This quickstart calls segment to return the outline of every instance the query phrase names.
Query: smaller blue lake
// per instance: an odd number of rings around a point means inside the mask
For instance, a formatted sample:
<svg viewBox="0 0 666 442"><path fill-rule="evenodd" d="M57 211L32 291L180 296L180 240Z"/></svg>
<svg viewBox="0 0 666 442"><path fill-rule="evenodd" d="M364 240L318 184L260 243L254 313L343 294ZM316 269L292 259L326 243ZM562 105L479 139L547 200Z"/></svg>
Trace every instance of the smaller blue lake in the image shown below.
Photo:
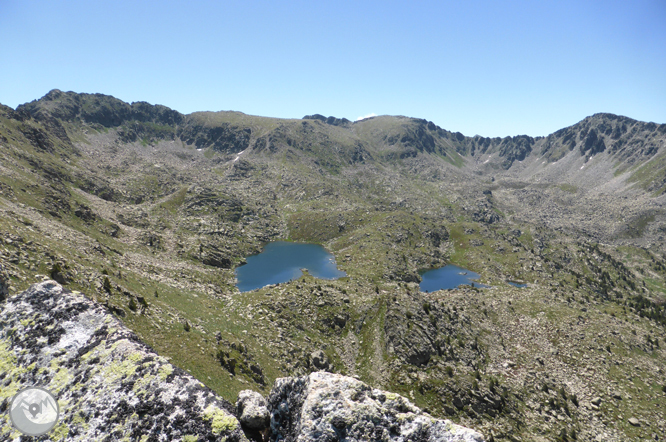
<svg viewBox="0 0 666 442"><path fill-rule="evenodd" d="M323 279L335 279L346 276L346 273L338 269L333 255L320 246L315 244L294 243L278 241L267 244L261 253L247 258L247 264L241 266L236 269L237 286L241 292L249 291L269 285L286 282L299 278L302 274L301 269L305 268L312 276Z"/></svg>
<svg viewBox="0 0 666 442"><path fill-rule="evenodd" d="M527 286L527 284L525 283L519 283L511 281L507 281L508 283L509 284L515 287L522 288Z"/></svg>
<svg viewBox="0 0 666 442"><path fill-rule="evenodd" d="M447 266L432 270L427 271L421 274L422 280L420 284L420 290L423 292L432 292L437 290L450 289L466 284L481 288L488 288L488 286L474 282L481 275L454 265L447 265Z"/></svg>

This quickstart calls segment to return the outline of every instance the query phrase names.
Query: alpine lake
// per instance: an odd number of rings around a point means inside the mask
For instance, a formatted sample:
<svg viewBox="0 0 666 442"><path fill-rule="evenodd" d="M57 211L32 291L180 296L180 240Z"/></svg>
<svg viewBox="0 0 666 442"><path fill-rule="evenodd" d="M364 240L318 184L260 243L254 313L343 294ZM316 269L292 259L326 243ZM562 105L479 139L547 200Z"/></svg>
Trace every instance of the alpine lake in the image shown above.
<svg viewBox="0 0 666 442"><path fill-rule="evenodd" d="M423 272L421 275L422 280L420 284L420 290L423 292L430 292L447 289L452 289L462 285L470 285L481 288L488 288L489 286L474 282L481 276L479 274L451 264L443 267Z"/></svg>
<svg viewBox="0 0 666 442"><path fill-rule="evenodd" d="M346 273L337 268L335 257L323 247L317 244L277 241L266 244L261 253L247 257L247 263L236 269L236 285L241 292L247 292L270 285L287 282L299 278L303 273L303 269L307 270L311 275L317 278L330 280L345 277ZM454 265L448 265L443 267L423 272L421 276L420 290L424 292L455 288L466 284L481 288L489 287L475 282L481 275Z"/></svg>
<svg viewBox="0 0 666 442"><path fill-rule="evenodd" d="M324 279L336 279L346 276L346 273L338 269L333 255L321 246L316 244L277 241L266 244L261 253L247 257L247 264L241 266L236 269L237 288L242 292L254 290L268 285L286 282L298 278L303 274L302 269L306 269L313 277Z"/></svg>

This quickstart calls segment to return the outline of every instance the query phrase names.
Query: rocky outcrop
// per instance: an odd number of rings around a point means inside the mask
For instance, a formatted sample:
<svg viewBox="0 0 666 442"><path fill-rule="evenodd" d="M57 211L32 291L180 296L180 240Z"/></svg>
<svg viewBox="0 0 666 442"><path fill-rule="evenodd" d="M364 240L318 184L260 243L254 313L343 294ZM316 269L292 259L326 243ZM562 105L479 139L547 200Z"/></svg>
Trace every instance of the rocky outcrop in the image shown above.
<svg viewBox="0 0 666 442"><path fill-rule="evenodd" d="M3 302L9 293L9 277L3 265L0 262L0 303Z"/></svg>
<svg viewBox="0 0 666 442"><path fill-rule="evenodd" d="M228 255L224 251L219 249L214 243L210 242L199 244L199 249L196 258L202 262L203 264L215 267L228 269L232 267L232 261Z"/></svg>
<svg viewBox="0 0 666 442"><path fill-rule="evenodd" d="M501 221L501 218L493 206L491 199L486 200L478 201L475 206L468 206L464 208L470 215L473 221L481 223L489 224L493 224Z"/></svg>
<svg viewBox="0 0 666 442"><path fill-rule="evenodd" d="M40 386L52 392L57 398L60 408L60 419L53 430L54 440L84 441L99 440L138 440L146 435L151 440L212 440L247 441L236 418L234 406L220 398L201 383L154 352L101 307L79 294L67 291L53 281L45 281L8 300L0 313L0 409L6 410L13 396L21 389L31 386ZM0 415L0 440L17 439L21 433L12 429L7 412Z"/></svg>
<svg viewBox="0 0 666 442"><path fill-rule="evenodd" d="M318 120L330 125L348 127L352 125L351 121L345 118L337 118L332 116L326 117L320 114L315 114L311 115L307 115L302 118L305 119Z"/></svg>
<svg viewBox="0 0 666 442"><path fill-rule="evenodd" d="M142 123L148 123L173 126L182 123L184 116L178 112L162 105L152 105L145 102L137 102L130 104L111 96L100 94L92 94L65 92L55 89L40 99L17 107L17 112L26 113L41 121L48 120L53 118L70 121L78 119L86 123L99 124L105 127L117 127L131 121Z"/></svg>
<svg viewBox="0 0 666 442"><path fill-rule="evenodd" d="M192 120L188 120L184 126L178 130L178 136L187 144L192 144L201 149L210 148L217 151L227 153L237 153L243 151L249 147L251 136L251 128L237 126L226 123L221 123L216 126L208 126Z"/></svg>
<svg viewBox="0 0 666 442"><path fill-rule="evenodd" d="M666 124L658 124L638 121L622 116L605 113L600 113L586 118L576 124L557 131L545 138L539 153L552 161L556 161L562 157L568 152L577 148L581 156L592 156L607 150L618 160L631 164L648 159L656 154L666 131Z"/></svg>
<svg viewBox="0 0 666 442"><path fill-rule="evenodd" d="M282 378L277 380L268 399L271 416L270 441L328 442L339 441L416 441L431 442L458 441L463 442L484 441L483 436L475 431L455 424L447 420L436 419L416 407L401 396L372 388L354 378L325 372L317 372L300 378Z"/></svg>

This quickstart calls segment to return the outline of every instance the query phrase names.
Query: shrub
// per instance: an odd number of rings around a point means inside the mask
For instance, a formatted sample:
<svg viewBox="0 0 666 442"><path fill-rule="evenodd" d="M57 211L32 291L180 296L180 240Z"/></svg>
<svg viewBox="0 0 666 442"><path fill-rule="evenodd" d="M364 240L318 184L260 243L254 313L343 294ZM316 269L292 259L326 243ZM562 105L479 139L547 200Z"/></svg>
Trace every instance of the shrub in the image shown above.
<svg viewBox="0 0 666 442"><path fill-rule="evenodd" d="M103 289L108 293L110 293L112 288L111 285L111 283L108 277L106 275L103 280Z"/></svg>
<svg viewBox="0 0 666 442"><path fill-rule="evenodd" d="M54 263L51 269L50 274L51 279L56 279L62 271L62 269L59 263L55 262L57 263Z"/></svg>

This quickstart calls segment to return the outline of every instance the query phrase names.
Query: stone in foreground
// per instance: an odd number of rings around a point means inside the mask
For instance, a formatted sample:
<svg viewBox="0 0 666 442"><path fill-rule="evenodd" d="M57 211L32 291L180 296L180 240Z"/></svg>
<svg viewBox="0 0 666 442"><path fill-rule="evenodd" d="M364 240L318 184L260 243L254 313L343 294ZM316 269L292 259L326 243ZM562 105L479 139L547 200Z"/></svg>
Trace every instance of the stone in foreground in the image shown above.
<svg viewBox="0 0 666 442"><path fill-rule="evenodd" d="M268 427L270 419L270 415L266 401L259 393L251 390L244 390L239 393L236 405L241 424L253 430L262 430Z"/></svg>
<svg viewBox="0 0 666 442"><path fill-rule="evenodd" d="M21 389L34 386L45 388L54 394L60 407L60 419L48 436L53 440L84 441L101 440L153 440L158 441L207 440L246 441L231 404L220 398L198 381L156 354L100 306L81 295L66 291L54 281L45 281L8 300L0 312L0 408L0 440L23 440L20 433L12 427L7 410L12 397Z"/></svg>
<svg viewBox="0 0 666 442"><path fill-rule="evenodd" d="M372 388L354 378L325 372L317 372L301 378L282 378L277 380L268 399L269 407L272 411L270 441L327 442L341 441L352 442L370 441L459 442L479 442L484 440L480 433L445 420L437 419L423 412L401 396Z"/></svg>

